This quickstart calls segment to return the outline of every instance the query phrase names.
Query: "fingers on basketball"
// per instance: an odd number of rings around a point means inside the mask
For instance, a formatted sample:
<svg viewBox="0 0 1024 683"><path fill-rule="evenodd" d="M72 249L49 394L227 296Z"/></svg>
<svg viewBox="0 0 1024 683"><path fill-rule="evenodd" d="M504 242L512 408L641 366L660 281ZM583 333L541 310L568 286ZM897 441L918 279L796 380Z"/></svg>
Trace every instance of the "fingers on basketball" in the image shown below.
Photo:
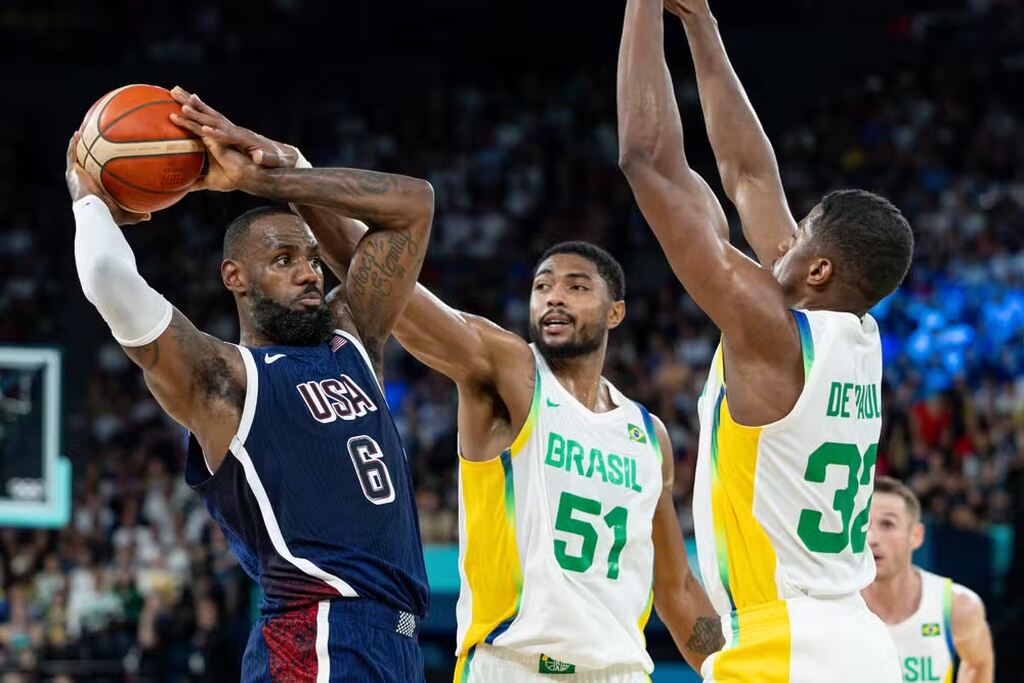
<svg viewBox="0 0 1024 683"><path fill-rule="evenodd" d="M77 162L75 149L81 134L76 130L70 140L67 148L66 155L67 169L70 170Z"/></svg>
<svg viewBox="0 0 1024 683"><path fill-rule="evenodd" d="M189 92L180 86L174 86L170 92L173 99L180 105L186 104L191 96Z"/></svg>
<svg viewBox="0 0 1024 683"><path fill-rule="evenodd" d="M133 214L133 222L144 220L147 213L168 207L185 195L202 170L207 152L196 134L186 128L177 126L168 115L180 112L180 105L168 90L152 85L134 84L113 90L95 103L87 114L75 149L76 157L83 167L117 204Z"/></svg>

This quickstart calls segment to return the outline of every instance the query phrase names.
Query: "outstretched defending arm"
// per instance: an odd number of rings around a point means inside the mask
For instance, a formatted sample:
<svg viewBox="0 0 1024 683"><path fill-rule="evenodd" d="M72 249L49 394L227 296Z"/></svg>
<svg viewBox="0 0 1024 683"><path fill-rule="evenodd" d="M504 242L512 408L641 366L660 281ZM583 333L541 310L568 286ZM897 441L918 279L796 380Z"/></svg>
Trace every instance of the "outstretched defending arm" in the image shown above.
<svg viewBox="0 0 1024 683"><path fill-rule="evenodd" d="M681 119L663 53L663 9L661 0L628 0L619 55L618 100L620 163L642 212L654 232L675 273L692 298L713 319L725 335L731 348L750 358L788 344L798 349L795 325L786 307L781 289L771 274L733 248L722 234L725 217L718 201L702 178L689 167L685 156Z"/></svg>
<svg viewBox="0 0 1024 683"><path fill-rule="evenodd" d="M149 219L147 214L129 214L116 205L74 159L77 132L68 147L66 177L76 219L75 258L83 292L100 313L131 360L143 369L146 382L155 398L174 419L197 435L211 466L216 467L226 452L232 435L237 429L245 386L241 357L231 346L199 331L138 273L134 256L118 224L124 225Z"/></svg>
<svg viewBox="0 0 1024 683"><path fill-rule="evenodd" d="M683 20L694 65L705 122L725 192L738 209L745 237L755 252L762 265L769 268L779 254L779 246L791 237L796 229L796 223L787 204L774 151L729 59L707 0L666 0L665 6Z"/></svg>

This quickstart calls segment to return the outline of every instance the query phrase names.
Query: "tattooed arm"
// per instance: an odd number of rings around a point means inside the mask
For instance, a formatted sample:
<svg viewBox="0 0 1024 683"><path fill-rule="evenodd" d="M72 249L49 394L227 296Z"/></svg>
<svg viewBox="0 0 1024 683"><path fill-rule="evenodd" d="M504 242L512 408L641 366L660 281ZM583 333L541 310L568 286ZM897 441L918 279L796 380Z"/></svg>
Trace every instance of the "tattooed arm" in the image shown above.
<svg viewBox="0 0 1024 683"><path fill-rule="evenodd" d="M356 328L380 375L381 350L415 287L424 258L433 215L433 190L428 182L410 177L351 169L262 169L252 166L249 175L239 184L239 188L252 194L287 202L333 210L365 223L369 229L356 245L349 267L345 286L347 302Z"/></svg>
<svg viewBox="0 0 1024 683"><path fill-rule="evenodd" d="M241 356L233 346L199 331L180 311L174 309L169 327L154 342L138 347L122 347L129 358L143 370L146 384L155 399L173 419L193 433L203 449L210 467L215 471L228 450L232 438L237 431L245 396L245 370Z"/></svg>
<svg viewBox="0 0 1024 683"><path fill-rule="evenodd" d="M425 254L433 217L433 189L427 181L410 177L352 169L296 169L297 150L236 125L192 93L176 86L171 94L182 107L183 116L170 115L173 123L201 136L209 152L210 169L206 177L193 188L220 191L241 190L252 194L304 207L303 216L344 222L361 229L359 222L369 227L354 246L350 262L328 261L328 265L340 276L346 270L344 293L347 305L357 331L380 376L381 351L414 288ZM352 245L327 245L326 252L346 252ZM331 232L343 237L344 232Z"/></svg>
<svg viewBox="0 0 1024 683"><path fill-rule="evenodd" d="M652 416L662 456L663 489L657 505L653 522L654 562L654 606L659 616L668 628L677 647L688 663L698 672L706 658L725 645L720 620L702 586L689 568L685 547L672 496L674 480L674 454L666 428L659 418Z"/></svg>

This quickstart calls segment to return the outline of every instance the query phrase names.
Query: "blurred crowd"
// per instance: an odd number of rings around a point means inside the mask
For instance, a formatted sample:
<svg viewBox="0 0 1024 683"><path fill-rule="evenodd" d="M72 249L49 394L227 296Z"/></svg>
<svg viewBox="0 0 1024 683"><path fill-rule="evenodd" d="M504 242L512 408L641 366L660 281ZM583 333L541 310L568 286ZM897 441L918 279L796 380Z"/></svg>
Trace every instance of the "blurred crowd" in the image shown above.
<svg viewBox="0 0 1024 683"><path fill-rule="evenodd" d="M918 239L915 263L906 285L875 310L885 337L884 429L877 468L911 482L932 521L981 532L999 524L1015 524L1024 504L1024 115L1020 82L1024 59L1014 41L1024 27L1024 11L1012 4L975 2L968 13L905 15L884 29L905 56L887 71L841 82L772 134L793 210L801 217L826 190L859 185L888 196L908 215ZM627 320L612 333L606 376L665 420L676 451L676 501L684 531L691 532L690 499L697 440L696 402L718 337L715 330L671 277L618 169L612 72L579 71L570 77L523 76L507 82L433 88L414 117L392 103L312 102L282 124L269 113L230 112L239 122L275 130L314 131L294 139L314 164L378 168L428 177L437 196L436 221L423 281L453 306L485 315L509 329L525 332L532 261L544 246L561 239L592 239L622 258L627 275ZM76 676L76 661L107 662L140 678L171 673L196 680L237 680L237 660L253 610L252 587L233 559L224 539L182 479L183 433L148 396L139 373L111 340L98 344L80 410L66 419L76 472L72 523L60 531L0 530L0 669L43 667L48 675ZM423 538L426 543L454 543L457 533L454 387L391 345L386 356L387 392L414 469ZM42 255L72 220L63 197L53 195L52 204L31 212L4 204L5 237L0 243L0 340L64 343L60 318L66 307L97 317L77 291L61 291ZM172 211L179 239L172 243L154 230L131 234L142 274L205 331L228 340L238 339L233 304L216 277L225 212L220 199L190 197ZM699 134L700 111L693 84L680 77L678 89L688 133ZM714 182L714 166L704 157L699 168ZM949 55L950 34L964 44Z"/></svg>

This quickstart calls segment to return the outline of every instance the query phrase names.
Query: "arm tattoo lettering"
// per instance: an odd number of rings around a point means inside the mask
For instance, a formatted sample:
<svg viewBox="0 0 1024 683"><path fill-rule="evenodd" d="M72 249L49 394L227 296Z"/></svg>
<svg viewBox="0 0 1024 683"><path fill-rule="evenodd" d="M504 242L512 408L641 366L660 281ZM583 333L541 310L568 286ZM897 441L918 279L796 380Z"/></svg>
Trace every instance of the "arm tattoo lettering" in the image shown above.
<svg viewBox="0 0 1024 683"><path fill-rule="evenodd" d="M376 318L393 318L392 309L401 302L392 300L392 295L396 286L418 267L423 258L417 243L407 231L381 231L368 234L359 248L350 266L347 291L349 304L357 320L364 325Z"/></svg>
<svg viewBox="0 0 1024 683"><path fill-rule="evenodd" d="M703 616L697 618L691 635L686 642L686 648L698 654L707 655L713 654L722 648L725 644L720 621L716 618Z"/></svg>

